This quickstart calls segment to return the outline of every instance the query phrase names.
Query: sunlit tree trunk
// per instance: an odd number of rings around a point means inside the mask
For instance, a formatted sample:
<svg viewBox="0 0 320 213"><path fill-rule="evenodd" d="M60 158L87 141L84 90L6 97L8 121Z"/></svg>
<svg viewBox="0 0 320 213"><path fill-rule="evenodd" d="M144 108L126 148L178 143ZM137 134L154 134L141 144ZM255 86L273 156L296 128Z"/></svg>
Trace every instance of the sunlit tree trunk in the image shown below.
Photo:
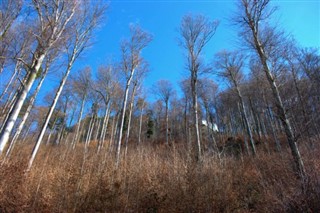
<svg viewBox="0 0 320 213"><path fill-rule="evenodd" d="M133 88L132 91L130 103L129 110L128 124L126 137L125 146L125 156L127 155L128 145L130 134L131 128L131 124L133 109L135 96L136 90L138 85L137 82L134 82Z"/></svg>
<svg viewBox="0 0 320 213"><path fill-rule="evenodd" d="M25 112L21 122L13 138L7 151L6 155L8 158L16 142L19 137L21 132L24 127L25 123L26 122L29 115L33 106L37 96L41 88L47 73L49 68L49 66L47 66L33 94L30 99L26 112Z"/></svg>
<svg viewBox="0 0 320 213"><path fill-rule="evenodd" d="M4 126L0 135L0 153L1 155L9 139L10 134L12 130L20 112L26 98L35 80L37 74L40 68L46 54L47 53L43 53L33 59L33 64L34 64L30 74L23 88L19 93L16 101L11 111L7 120L4 125Z"/></svg>

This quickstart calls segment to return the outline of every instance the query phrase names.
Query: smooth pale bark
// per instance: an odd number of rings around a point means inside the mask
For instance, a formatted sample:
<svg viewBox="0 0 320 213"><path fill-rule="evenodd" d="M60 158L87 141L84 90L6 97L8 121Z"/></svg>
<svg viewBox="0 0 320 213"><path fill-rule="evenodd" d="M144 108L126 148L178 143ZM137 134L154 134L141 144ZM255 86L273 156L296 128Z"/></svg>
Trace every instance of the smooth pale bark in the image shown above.
<svg viewBox="0 0 320 213"><path fill-rule="evenodd" d="M26 111L18 128L11 142L6 154L6 157L10 157L9 156L16 142L20 135L23 128L32 109L37 96L41 88L47 73L48 69L47 67L46 69L42 75L42 76L31 98L30 97L30 101Z"/></svg>
<svg viewBox="0 0 320 213"><path fill-rule="evenodd" d="M46 130L57 103L60 96L62 92L64 86L70 73L72 67L75 59L75 55L74 53L68 64L67 69L60 83L59 87L57 91L54 99L46 116L46 118L44 123L42 126L40 134L39 134L35 145L32 151L31 157L29 161L28 168L29 171L31 167L35 158L41 143Z"/></svg>
<svg viewBox="0 0 320 213"><path fill-rule="evenodd" d="M116 166L118 166L120 161L121 144L122 140L123 127L125 118L125 114L127 102L128 97L129 89L133 76L135 72L135 69L132 69L130 73L129 79L128 77L126 84L125 93L123 100L121 112L121 120L119 132L119 136L118 140L116 156Z"/></svg>
<svg viewBox="0 0 320 213"><path fill-rule="evenodd" d="M92 132L95 124L95 116L93 113L91 119L90 117L89 127L87 131L85 132L87 133L85 143L85 152L89 151L88 150L88 147L90 143L91 139Z"/></svg>
<svg viewBox="0 0 320 213"><path fill-rule="evenodd" d="M128 145L129 138L130 134L131 126L132 115L134 103L134 100L137 87L137 82L135 82L133 86L133 88L131 96L130 104L129 109L129 113L128 124L126 137L125 146L125 156L127 155Z"/></svg>
<svg viewBox="0 0 320 213"><path fill-rule="evenodd" d="M201 159L201 144L199 127L198 108L198 104L197 85L197 71L193 71L195 72L192 72L191 82L192 98L192 106L193 112L194 126L196 134L197 156L196 154L197 161Z"/></svg>
<svg viewBox="0 0 320 213"><path fill-rule="evenodd" d="M99 153L104 144L104 142L107 130L108 124L110 113L110 107L109 102L106 106L106 109L103 121L101 132L99 140L97 152Z"/></svg>
<svg viewBox="0 0 320 213"><path fill-rule="evenodd" d="M39 57L33 59L33 63L34 65L28 78L23 88L19 94L18 95L17 100L13 106L12 111L11 111L7 120L5 123L1 132L0 139L0 155L1 155L9 140L10 135L23 105L28 94L35 80L37 74L41 66L43 61L46 54L45 53L40 55L39 56Z"/></svg>
<svg viewBox="0 0 320 213"><path fill-rule="evenodd" d="M76 7L72 7L70 13L68 14L63 10L68 8L58 8L62 5L55 5L56 7L52 9L51 13L47 13L45 18L41 15L44 15L40 12L42 8L40 8L38 2L35 1L34 3L39 16L40 22L40 26L41 30L45 30L45 25L49 24L43 22L47 20L50 24L52 29L50 33L49 38L44 41L41 41L43 35L38 35L38 45L33 56L32 61L30 64L30 73L25 84L23 88L20 92L8 119L5 124L0 136L0 155L1 155L8 141L13 128L19 114L28 94L41 67L42 63L48 52L54 44L61 36L64 31L66 26L72 18L75 12ZM45 34L48 32L41 32ZM48 6L47 4L43 6Z"/></svg>

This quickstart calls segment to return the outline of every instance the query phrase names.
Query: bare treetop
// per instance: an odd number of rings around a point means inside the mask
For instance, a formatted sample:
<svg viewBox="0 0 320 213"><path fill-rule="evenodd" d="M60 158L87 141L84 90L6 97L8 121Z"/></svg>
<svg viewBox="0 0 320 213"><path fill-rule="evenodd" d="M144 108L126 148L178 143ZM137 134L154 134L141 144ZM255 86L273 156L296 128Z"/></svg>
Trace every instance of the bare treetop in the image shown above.
<svg viewBox="0 0 320 213"><path fill-rule="evenodd" d="M229 51L223 51L216 54L215 66L218 70L218 75L228 79L228 80L237 82L237 83L241 81L243 77L242 69L244 65L244 55L236 51L231 52Z"/></svg>
<svg viewBox="0 0 320 213"><path fill-rule="evenodd" d="M140 28L140 26L136 25L131 25L130 28L130 38L122 41L121 44L122 59L121 63L122 69L125 73L128 73L137 68L137 66L141 63L142 59L140 55L143 48L145 48L152 40L152 36L147 32Z"/></svg>
<svg viewBox="0 0 320 213"><path fill-rule="evenodd" d="M182 37L180 40L180 45L189 51L189 53L193 59L198 59L200 54L204 47L210 40L215 33L219 23L218 21L211 21L206 17L202 15L193 16L191 15L187 15L182 18L182 19L180 27L180 33Z"/></svg>

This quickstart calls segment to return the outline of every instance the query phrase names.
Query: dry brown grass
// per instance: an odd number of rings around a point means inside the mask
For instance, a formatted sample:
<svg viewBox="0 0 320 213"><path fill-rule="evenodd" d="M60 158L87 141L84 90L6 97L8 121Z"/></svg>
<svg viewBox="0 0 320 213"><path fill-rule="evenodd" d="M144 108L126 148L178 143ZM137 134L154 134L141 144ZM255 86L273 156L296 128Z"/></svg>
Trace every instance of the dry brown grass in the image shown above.
<svg viewBox="0 0 320 213"><path fill-rule="evenodd" d="M254 158L245 156L240 158L224 157L220 160L214 156L206 155L201 163L193 161L183 147L170 148L160 147L131 147L128 151L128 155L121 163L118 169L115 167L113 155L104 151L99 154L95 153L96 149L93 145L84 158L82 145L78 146L75 151L67 152L65 146L43 146L31 171L27 174L25 170L30 151L30 146L18 146L11 160L3 164L0 169L0 212L320 212L320 169L319 146L311 151L306 149L302 151L308 175L307 179L303 181L297 179L291 167L291 160L289 152L268 154L261 152Z"/></svg>

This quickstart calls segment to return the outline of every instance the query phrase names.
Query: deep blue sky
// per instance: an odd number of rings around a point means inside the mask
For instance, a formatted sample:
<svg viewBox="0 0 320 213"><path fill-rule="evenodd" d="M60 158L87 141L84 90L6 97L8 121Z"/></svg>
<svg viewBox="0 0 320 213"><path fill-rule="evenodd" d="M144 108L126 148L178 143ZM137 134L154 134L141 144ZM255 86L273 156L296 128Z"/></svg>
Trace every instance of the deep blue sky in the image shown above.
<svg viewBox="0 0 320 213"><path fill-rule="evenodd" d="M220 24L215 35L207 46L205 51L208 61L213 59L213 55L220 50L225 49L235 49L239 43L237 36L237 28L230 24L229 19L236 10L236 1L209 0L205 1L171 0L112 0L110 4L105 21L102 25L99 31L95 36L95 44L85 55L85 60L81 60L81 65L90 65L95 71L99 65L106 63L111 57L115 60L119 60L119 48L120 40L128 36L130 23L139 23L143 29L153 34L154 39L150 45L143 51L143 55L150 65L151 71L143 83L147 88L153 85L157 80L164 79L170 80L174 84L187 76L184 66L183 50L178 45L177 39L179 36L178 29L182 17L186 14L203 14L214 20L219 20ZM298 0L284 1L272 1L272 3L279 8L274 17L280 27L293 35L301 46L306 47L315 47L320 48L320 0Z"/></svg>

